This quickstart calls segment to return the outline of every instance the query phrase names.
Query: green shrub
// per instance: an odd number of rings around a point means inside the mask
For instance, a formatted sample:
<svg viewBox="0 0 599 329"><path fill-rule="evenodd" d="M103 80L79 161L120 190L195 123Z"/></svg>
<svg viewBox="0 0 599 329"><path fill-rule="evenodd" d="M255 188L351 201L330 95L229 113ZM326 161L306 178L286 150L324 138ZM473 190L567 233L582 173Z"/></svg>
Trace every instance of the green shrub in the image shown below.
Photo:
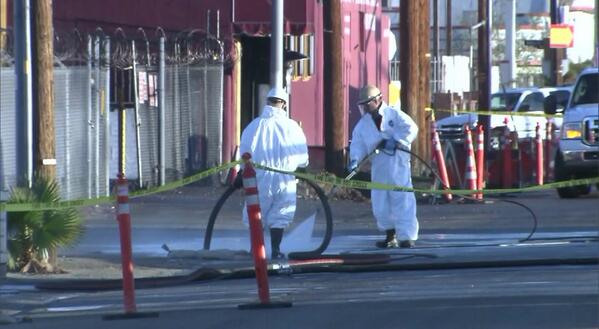
<svg viewBox="0 0 599 329"><path fill-rule="evenodd" d="M55 253L57 248L70 245L76 242L83 232L83 218L77 209L73 208L66 209L19 212L11 212L7 214L8 243L8 269L12 271L19 271L26 272L43 270L54 271L56 264L48 261L50 254ZM36 175L32 187L16 187L12 189L9 202L14 203L55 202L60 201L59 185L55 181Z"/></svg>

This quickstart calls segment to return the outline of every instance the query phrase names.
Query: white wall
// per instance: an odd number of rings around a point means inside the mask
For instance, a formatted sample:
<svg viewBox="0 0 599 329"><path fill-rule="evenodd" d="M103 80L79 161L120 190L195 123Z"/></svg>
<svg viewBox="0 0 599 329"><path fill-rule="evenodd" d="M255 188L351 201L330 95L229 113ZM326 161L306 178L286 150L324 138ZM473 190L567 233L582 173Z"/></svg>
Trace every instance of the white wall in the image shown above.
<svg viewBox="0 0 599 329"><path fill-rule="evenodd" d="M593 40L595 40L594 18L592 14L585 12L575 11L577 12L569 12L568 23L574 26L574 42L573 47L567 49L567 58L574 63L578 63L583 61L592 59L594 54L594 45Z"/></svg>

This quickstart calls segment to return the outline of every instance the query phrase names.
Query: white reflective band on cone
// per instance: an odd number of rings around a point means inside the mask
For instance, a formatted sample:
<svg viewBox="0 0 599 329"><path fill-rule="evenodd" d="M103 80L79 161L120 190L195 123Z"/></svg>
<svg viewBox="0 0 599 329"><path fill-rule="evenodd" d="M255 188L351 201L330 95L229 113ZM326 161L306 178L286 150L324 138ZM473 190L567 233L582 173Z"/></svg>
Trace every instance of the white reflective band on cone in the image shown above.
<svg viewBox="0 0 599 329"><path fill-rule="evenodd" d="M255 205L259 204L258 197L258 195L254 194L250 195L246 195L246 198L245 198L247 205Z"/></svg>
<svg viewBox="0 0 599 329"><path fill-rule="evenodd" d="M120 196L128 196L128 186L126 185L119 185L117 189L117 195Z"/></svg>
<svg viewBox="0 0 599 329"><path fill-rule="evenodd" d="M467 181L469 179L476 179L477 177L476 172L472 170L470 170L466 173L466 177Z"/></svg>
<svg viewBox="0 0 599 329"><path fill-rule="evenodd" d="M118 215L125 214L129 214L130 212L130 208L128 203L124 203L126 204L119 204L117 208L117 213Z"/></svg>
<svg viewBox="0 0 599 329"><path fill-rule="evenodd" d="M257 185L257 181L255 177L251 177L253 178L243 178L243 186L247 188L255 188Z"/></svg>
<svg viewBox="0 0 599 329"><path fill-rule="evenodd" d="M259 254L260 258L266 258L266 253L265 246L263 245L257 250L259 250Z"/></svg>

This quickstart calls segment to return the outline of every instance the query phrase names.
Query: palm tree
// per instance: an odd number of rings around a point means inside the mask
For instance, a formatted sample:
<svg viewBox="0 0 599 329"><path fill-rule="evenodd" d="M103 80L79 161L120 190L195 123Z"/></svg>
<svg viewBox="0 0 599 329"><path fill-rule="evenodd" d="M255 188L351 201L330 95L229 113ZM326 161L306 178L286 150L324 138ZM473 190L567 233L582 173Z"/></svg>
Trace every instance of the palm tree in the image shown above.
<svg viewBox="0 0 599 329"><path fill-rule="evenodd" d="M48 263L49 255L55 252L58 247L70 245L77 241L83 232L83 222L81 214L74 208L64 208L66 209L19 212L11 212L7 214L8 246L9 255L8 264L8 270L26 272L38 272L42 271L55 272L57 264ZM37 174L31 187L16 187L12 189L9 203L56 202L60 200L59 185L54 181Z"/></svg>

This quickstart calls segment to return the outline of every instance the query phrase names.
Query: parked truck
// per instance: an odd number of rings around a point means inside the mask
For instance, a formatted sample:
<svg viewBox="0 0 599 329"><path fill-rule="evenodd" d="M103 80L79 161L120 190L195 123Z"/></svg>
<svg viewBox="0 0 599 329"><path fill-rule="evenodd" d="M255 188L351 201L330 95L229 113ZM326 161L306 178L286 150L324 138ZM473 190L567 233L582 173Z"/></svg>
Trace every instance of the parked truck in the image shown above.
<svg viewBox="0 0 599 329"><path fill-rule="evenodd" d="M562 126L559 142L559 146L555 160L555 177L557 181L595 177L599 177L599 68L587 68L578 76L568 103L563 115ZM589 184L576 186L571 186L556 188L560 198L573 198L590 193L592 186ZM546 101L546 113L556 113L557 101L549 96Z"/></svg>

